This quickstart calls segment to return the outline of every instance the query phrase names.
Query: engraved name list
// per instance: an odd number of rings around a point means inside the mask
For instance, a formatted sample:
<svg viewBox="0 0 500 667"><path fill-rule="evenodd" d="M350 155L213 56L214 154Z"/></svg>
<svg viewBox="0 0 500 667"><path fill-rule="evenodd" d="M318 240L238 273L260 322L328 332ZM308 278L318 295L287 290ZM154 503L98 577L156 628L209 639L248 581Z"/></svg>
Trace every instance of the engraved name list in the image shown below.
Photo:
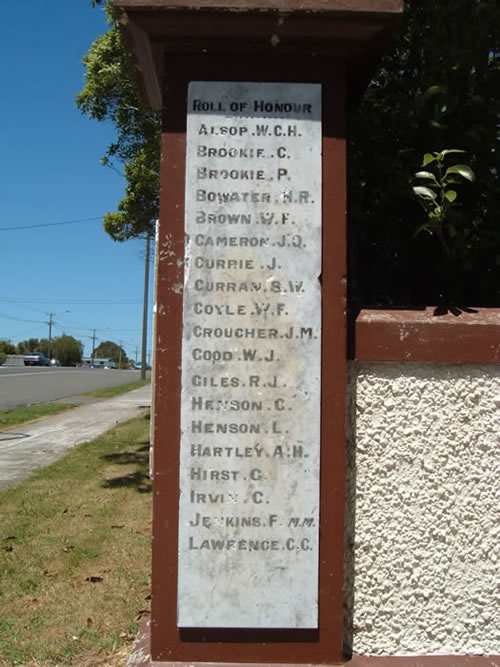
<svg viewBox="0 0 500 667"><path fill-rule="evenodd" d="M318 561L321 333L321 85L315 84L215 82L190 82L188 98L185 213L185 268L183 311L179 535L178 627L221 628L317 628L318 619Z"/></svg>

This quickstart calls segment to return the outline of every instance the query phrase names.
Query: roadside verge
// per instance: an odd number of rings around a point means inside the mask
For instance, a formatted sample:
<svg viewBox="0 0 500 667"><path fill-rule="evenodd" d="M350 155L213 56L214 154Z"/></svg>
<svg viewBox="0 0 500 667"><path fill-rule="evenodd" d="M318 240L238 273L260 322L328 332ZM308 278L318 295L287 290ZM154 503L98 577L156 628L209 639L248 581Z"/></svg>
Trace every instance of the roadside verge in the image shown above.
<svg viewBox="0 0 500 667"><path fill-rule="evenodd" d="M19 427L0 432L0 492L24 479L35 470L51 463L56 460L68 449L80 443L92 440L118 424L140 414L140 411L151 407L151 385L147 385L133 391L108 399L81 406L40 421L28 423Z"/></svg>

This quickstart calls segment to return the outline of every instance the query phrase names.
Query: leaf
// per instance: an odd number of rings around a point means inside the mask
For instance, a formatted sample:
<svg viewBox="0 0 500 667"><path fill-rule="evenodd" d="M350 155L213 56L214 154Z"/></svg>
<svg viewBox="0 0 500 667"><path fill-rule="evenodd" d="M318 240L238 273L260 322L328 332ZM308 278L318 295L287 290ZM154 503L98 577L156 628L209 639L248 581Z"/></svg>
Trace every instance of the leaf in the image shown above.
<svg viewBox="0 0 500 667"><path fill-rule="evenodd" d="M444 193L445 198L451 203L455 201L457 196L457 195L456 191L452 190L449 190Z"/></svg>
<svg viewBox="0 0 500 667"><path fill-rule="evenodd" d="M447 154L456 153L465 153L466 151L459 149L445 149L439 154L441 158L444 158Z"/></svg>
<svg viewBox="0 0 500 667"><path fill-rule="evenodd" d="M422 166L426 166L431 163L435 161L437 158L437 157L430 153L426 153L424 156Z"/></svg>
<svg viewBox="0 0 500 667"><path fill-rule="evenodd" d="M420 171L415 173L415 177L417 178L421 178L433 180L437 185L437 180L435 176L432 172L426 171Z"/></svg>
<svg viewBox="0 0 500 667"><path fill-rule="evenodd" d="M443 185L447 186L453 184L458 184L462 183L462 180L456 175L451 174L443 178Z"/></svg>
<svg viewBox="0 0 500 667"><path fill-rule="evenodd" d="M424 92L423 97L426 97L434 95L441 93L447 93L448 91L447 87L439 85L434 85L432 86L431 86Z"/></svg>
<svg viewBox="0 0 500 667"><path fill-rule="evenodd" d="M428 214L431 219L438 219L440 218L442 214L442 207L436 204L435 206Z"/></svg>
<svg viewBox="0 0 500 667"><path fill-rule="evenodd" d="M448 168L445 174L445 179L448 174L460 174L464 178L471 182L475 182L475 177L474 173L471 168L465 165L455 165Z"/></svg>
<svg viewBox="0 0 500 667"><path fill-rule="evenodd" d="M413 191L418 197L429 200L435 200L437 196L435 192L428 187L422 186L413 186Z"/></svg>
<svg viewBox="0 0 500 667"><path fill-rule="evenodd" d="M49 571L51 570L45 569L43 572L44 575L50 578L53 578L57 576L58 572L55 570Z"/></svg>

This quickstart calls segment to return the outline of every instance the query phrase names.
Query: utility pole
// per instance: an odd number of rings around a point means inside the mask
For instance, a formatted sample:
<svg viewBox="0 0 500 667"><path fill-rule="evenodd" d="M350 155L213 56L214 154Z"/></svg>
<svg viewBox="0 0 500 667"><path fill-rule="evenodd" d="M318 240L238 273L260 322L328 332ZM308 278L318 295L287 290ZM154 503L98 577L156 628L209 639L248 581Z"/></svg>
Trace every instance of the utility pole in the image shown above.
<svg viewBox="0 0 500 667"><path fill-rule="evenodd" d="M53 313L52 312L48 313L49 318L48 322L45 323L48 324L49 329L48 334L48 353L47 355L50 360L51 358L51 353L52 331L52 327L54 323L53 316L57 313Z"/></svg>
<svg viewBox="0 0 500 667"><path fill-rule="evenodd" d="M96 329L93 329L92 343L92 347L91 362L92 366L94 366L95 354L95 349L96 333Z"/></svg>
<svg viewBox="0 0 500 667"><path fill-rule="evenodd" d="M121 368L122 350L122 342L120 339L119 344L119 357L118 366L119 370Z"/></svg>
<svg viewBox="0 0 500 667"><path fill-rule="evenodd" d="M144 287L143 312L142 340L141 363L141 378L143 381L146 377L146 368L147 338L148 301L149 281L150 246L151 234L147 231L146 240L146 253L145 264Z"/></svg>

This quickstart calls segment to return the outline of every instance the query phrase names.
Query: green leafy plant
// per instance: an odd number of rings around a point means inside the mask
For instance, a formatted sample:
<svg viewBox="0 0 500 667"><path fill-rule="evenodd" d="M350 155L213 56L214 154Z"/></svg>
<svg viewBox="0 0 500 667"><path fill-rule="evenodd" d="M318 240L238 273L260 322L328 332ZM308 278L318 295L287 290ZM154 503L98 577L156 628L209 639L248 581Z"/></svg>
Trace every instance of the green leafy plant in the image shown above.
<svg viewBox="0 0 500 667"><path fill-rule="evenodd" d="M443 301L451 302L460 297L459 276L461 269L473 250L475 233L474 226L462 209L459 195L460 187L467 182L471 183L475 181L475 176L471 167L465 164L449 164L449 160L466 151L455 149L446 149L439 152L425 153L421 167L413 176L413 192L426 214L426 219L417 227L414 236L426 231L438 240L442 253L442 265L437 272L441 274L440 294Z"/></svg>
<svg viewBox="0 0 500 667"><path fill-rule="evenodd" d="M448 155L466 152L458 149L447 149L440 152L426 153L423 159L422 167L427 169L417 171L413 176L418 184L413 186L413 191L427 215L427 219L417 228L415 235L423 231L433 234L438 238L446 255L452 254L450 241L457 236L457 231L450 211L458 205L458 193L456 187L465 181L473 182L475 178L474 173L470 167L464 164L457 164L446 167L445 160Z"/></svg>

